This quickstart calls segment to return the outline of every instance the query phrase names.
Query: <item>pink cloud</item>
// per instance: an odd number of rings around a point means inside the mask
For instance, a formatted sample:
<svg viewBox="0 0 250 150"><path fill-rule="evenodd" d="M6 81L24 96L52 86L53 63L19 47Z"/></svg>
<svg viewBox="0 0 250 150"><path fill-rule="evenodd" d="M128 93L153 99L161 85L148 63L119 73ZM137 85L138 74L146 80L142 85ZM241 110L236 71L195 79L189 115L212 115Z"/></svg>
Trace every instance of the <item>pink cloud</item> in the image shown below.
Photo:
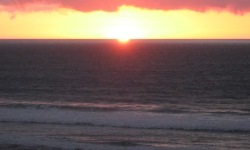
<svg viewBox="0 0 250 150"><path fill-rule="evenodd" d="M79 11L91 11L100 10L109 11L113 11L117 10L119 6L123 5L127 5L134 6L142 8L150 9L169 10L188 9L196 11L205 11L210 10L223 11L223 10L232 12L238 14L242 14L250 11L250 0L0 0L0 10L9 11L35 11L52 9L56 7L60 7L73 9Z"/></svg>

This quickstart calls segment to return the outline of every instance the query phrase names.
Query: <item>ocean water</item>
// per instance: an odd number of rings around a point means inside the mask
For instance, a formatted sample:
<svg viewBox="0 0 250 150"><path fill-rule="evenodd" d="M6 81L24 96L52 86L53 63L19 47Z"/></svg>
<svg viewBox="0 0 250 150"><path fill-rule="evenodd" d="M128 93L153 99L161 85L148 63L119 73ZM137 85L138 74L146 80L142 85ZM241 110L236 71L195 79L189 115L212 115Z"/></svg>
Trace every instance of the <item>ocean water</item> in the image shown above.
<svg viewBox="0 0 250 150"><path fill-rule="evenodd" d="M170 150L250 150L250 40L134 40L124 44L109 40L0 40L0 149L22 150L31 149L40 150L44 149L53 150L70 149L113 150L145 150L149 149Z"/></svg>

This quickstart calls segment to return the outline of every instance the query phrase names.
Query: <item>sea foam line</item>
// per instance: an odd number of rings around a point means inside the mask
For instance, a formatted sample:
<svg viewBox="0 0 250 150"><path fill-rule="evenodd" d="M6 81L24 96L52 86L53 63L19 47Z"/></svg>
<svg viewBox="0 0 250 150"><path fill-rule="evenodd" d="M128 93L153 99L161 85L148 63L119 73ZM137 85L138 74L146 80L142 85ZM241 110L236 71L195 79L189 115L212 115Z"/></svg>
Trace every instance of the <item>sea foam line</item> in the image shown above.
<svg viewBox="0 0 250 150"><path fill-rule="evenodd" d="M69 124L87 124L97 126L127 127L132 128L148 128L173 129L196 130L204 130L227 131L237 131L250 132L250 116L224 115L200 114L177 114L155 113L147 112L125 111L103 112L86 111L72 110L51 108L49 109L22 108L0 108L0 122L17 122L28 123Z"/></svg>

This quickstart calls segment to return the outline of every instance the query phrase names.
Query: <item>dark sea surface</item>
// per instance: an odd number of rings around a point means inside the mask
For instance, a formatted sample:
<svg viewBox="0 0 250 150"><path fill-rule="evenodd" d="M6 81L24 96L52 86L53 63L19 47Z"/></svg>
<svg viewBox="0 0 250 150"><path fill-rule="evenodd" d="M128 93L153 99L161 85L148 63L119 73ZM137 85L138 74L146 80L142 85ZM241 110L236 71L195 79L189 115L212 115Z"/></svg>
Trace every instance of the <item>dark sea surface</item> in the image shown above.
<svg viewBox="0 0 250 150"><path fill-rule="evenodd" d="M232 150L250 150L250 40L133 40L126 44L111 40L0 40L0 149L47 149L51 150L64 149L127 149L138 149L201 150L205 149Z"/></svg>

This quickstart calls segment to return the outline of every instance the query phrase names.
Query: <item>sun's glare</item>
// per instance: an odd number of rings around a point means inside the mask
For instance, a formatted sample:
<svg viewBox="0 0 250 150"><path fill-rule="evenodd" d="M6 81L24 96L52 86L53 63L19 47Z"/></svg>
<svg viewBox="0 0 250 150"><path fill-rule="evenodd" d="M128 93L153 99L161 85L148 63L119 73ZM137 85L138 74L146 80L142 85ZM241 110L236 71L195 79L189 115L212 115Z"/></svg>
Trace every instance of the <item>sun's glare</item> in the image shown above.
<svg viewBox="0 0 250 150"><path fill-rule="evenodd" d="M141 38L143 37L141 32L139 28L138 29L135 25L129 24L128 24L124 23L126 24L121 24L115 25L111 27L109 27L109 29L105 32L107 32L106 34L107 38L116 39L120 41L121 42L127 42L131 39L136 39Z"/></svg>
<svg viewBox="0 0 250 150"><path fill-rule="evenodd" d="M131 39L125 38L119 38L117 39L120 43L124 44L128 43L130 40Z"/></svg>
<svg viewBox="0 0 250 150"><path fill-rule="evenodd" d="M132 39L138 39L145 38L145 33L144 35L143 29L137 19L132 16L131 15L130 13L126 12L121 12L119 15L115 16L111 19L108 27L106 27L105 33L105 37L109 39L116 39L121 43L126 43L130 41Z"/></svg>

